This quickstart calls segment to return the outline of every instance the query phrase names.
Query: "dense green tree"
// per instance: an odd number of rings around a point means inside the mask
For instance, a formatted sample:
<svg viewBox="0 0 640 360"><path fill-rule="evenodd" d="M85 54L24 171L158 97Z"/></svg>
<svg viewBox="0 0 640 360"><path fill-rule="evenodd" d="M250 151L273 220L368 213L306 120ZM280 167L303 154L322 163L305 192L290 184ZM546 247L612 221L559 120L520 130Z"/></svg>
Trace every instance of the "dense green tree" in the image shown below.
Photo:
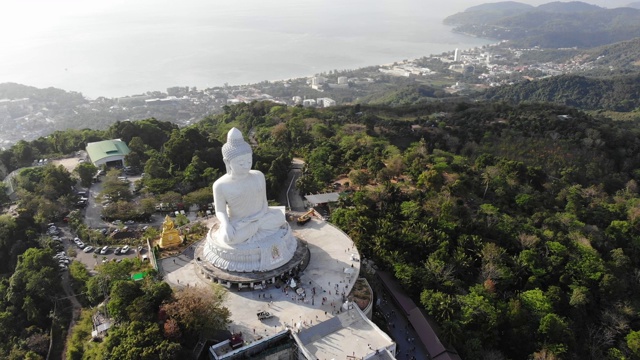
<svg viewBox="0 0 640 360"><path fill-rule="evenodd" d="M6 206L6 205L10 200L10 198L8 194L8 189L7 185L3 182L1 183L0 184L0 209L1 209Z"/></svg>
<svg viewBox="0 0 640 360"><path fill-rule="evenodd" d="M184 196L184 201L190 204L197 205L201 208L205 207L213 201L213 194L212 187L206 187L199 189L189 193Z"/></svg>
<svg viewBox="0 0 640 360"><path fill-rule="evenodd" d="M543 336L543 342L549 344L561 344L565 343L570 333L569 327L564 319L553 313L549 313L543 317L540 321L540 325L537 331Z"/></svg>
<svg viewBox="0 0 640 360"><path fill-rule="evenodd" d="M90 188L92 181L98 170L92 163L87 162L83 162L78 165L74 170L80 179L81 185L86 188Z"/></svg>
<svg viewBox="0 0 640 360"><path fill-rule="evenodd" d="M75 292L82 295L86 290L86 284L88 280L89 280L91 276L89 272L83 263L79 261L72 261L69 267L69 274L71 278L75 282L76 286Z"/></svg>
<svg viewBox="0 0 640 360"><path fill-rule="evenodd" d="M137 359L146 359L150 360L154 359L167 360L180 358L181 345L177 344L164 339L158 325L152 322L145 322L133 321L114 328L110 330L103 344L99 350L103 353L100 358L107 359L111 358L128 359L132 360Z"/></svg>
<svg viewBox="0 0 640 360"><path fill-rule="evenodd" d="M17 256L23 252L28 247L29 243L26 238L26 235L21 231L20 226L13 217L6 215L0 215L0 271L3 273L10 273L15 267L17 260Z"/></svg>
<svg viewBox="0 0 640 360"><path fill-rule="evenodd" d="M48 165L44 169L41 192L40 192L46 199L55 200L63 196L72 194L72 190L75 183L70 174L63 166L59 166Z"/></svg>
<svg viewBox="0 0 640 360"><path fill-rule="evenodd" d="M640 331L632 331L625 337L627 345L632 352L635 356L640 356Z"/></svg>
<svg viewBox="0 0 640 360"><path fill-rule="evenodd" d="M14 158L19 166L26 166L30 165L35 158L36 153L30 144L23 140L19 140L12 148Z"/></svg>
<svg viewBox="0 0 640 360"><path fill-rule="evenodd" d="M349 174L349 178L351 185L358 187L356 188L361 188L369 183L369 176L366 171L360 170L352 170Z"/></svg>
<svg viewBox="0 0 640 360"><path fill-rule="evenodd" d="M9 284L4 294L5 306L11 306L14 310L14 323L9 327L15 331L32 324L41 328L46 328L50 321L48 315L53 308L56 297L61 290L61 283L58 274L58 266L53 257L53 252L48 249L41 249L31 248L24 252L19 258L15 271L9 280Z"/></svg>

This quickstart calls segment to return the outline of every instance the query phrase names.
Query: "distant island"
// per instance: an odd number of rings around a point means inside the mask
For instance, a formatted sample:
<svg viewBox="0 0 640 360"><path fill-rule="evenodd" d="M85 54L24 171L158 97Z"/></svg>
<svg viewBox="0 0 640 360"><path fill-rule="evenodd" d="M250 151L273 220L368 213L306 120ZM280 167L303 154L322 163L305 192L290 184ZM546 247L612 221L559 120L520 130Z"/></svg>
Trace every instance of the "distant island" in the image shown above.
<svg viewBox="0 0 640 360"><path fill-rule="evenodd" d="M453 26L455 31L479 37L510 41L514 45L525 47L538 46L544 48L589 48L640 37L640 2L630 3L629 7L608 9L578 1L568 2L551 2L534 7L530 5L512 1L506 1L473 6L464 11L445 18L444 23Z"/></svg>

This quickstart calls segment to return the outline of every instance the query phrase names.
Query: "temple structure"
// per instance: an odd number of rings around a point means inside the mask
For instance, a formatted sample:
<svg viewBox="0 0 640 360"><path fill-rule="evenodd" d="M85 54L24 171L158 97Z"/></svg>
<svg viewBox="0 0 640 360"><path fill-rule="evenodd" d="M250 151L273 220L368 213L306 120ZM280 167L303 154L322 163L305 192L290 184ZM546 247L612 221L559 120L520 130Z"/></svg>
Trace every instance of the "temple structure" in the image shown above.
<svg viewBox="0 0 640 360"><path fill-rule="evenodd" d="M265 177L260 171L251 170L252 160L252 151L250 146L243 138L239 129L233 128L228 132L227 141L222 148L223 158L228 172L213 183L213 195L217 219L220 225L212 227L207 235L203 250L203 257L218 269L234 272L267 272L287 264L294 256L298 244L285 217L284 207L269 207L267 202Z"/></svg>
<svg viewBox="0 0 640 360"><path fill-rule="evenodd" d="M163 228L159 244L160 247L164 249L178 246L182 243L183 239L179 232L175 227L173 220L167 215L163 224Z"/></svg>

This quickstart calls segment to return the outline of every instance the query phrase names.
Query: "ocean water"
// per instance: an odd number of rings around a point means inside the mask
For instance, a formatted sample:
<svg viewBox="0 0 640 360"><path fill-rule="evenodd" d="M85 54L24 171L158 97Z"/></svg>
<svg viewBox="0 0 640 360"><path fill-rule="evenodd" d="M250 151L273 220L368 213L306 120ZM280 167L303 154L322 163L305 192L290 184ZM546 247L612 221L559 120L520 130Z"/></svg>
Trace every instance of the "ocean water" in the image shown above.
<svg viewBox="0 0 640 360"><path fill-rule="evenodd" d="M15 82L38 87L52 86L81 93L90 98L101 96L116 97L157 90L164 91L171 86L193 86L203 88L227 84L236 85L307 76L330 70L352 69L460 49L466 49L487 44L492 41L452 33L450 28L442 25L442 18L460 10L461 0L454 0L447 5L434 5L422 0L314 0L210 0L184 0L179 2L166 0L110 1L99 2L94 0L16 1L0 17L0 82Z"/></svg>

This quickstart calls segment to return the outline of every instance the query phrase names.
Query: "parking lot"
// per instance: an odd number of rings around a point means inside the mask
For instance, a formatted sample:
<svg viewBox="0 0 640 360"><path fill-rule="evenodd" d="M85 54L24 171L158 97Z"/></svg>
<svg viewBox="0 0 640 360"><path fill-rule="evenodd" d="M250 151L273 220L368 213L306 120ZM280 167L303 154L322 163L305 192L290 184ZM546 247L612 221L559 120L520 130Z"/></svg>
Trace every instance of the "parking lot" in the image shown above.
<svg viewBox="0 0 640 360"><path fill-rule="evenodd" d="M94 250L90 252L86 253L72 240L76 237L65 224L57 227L60 231L59 236L63 239L62 244L67 255L69 249L74 249L76 253L75 257L70 257L70 259L82 262L90 272L96 267L94 266L101 264L106 258L106 261L117 261L118 259L133 258L140 256L144 256L147 252L146 248L142 248L139 254L137 248L132 247L126 254L120 254L116 255L114 251L117 246L110 246L108 250L105 254L100 254L101 247L98 247L98 252ZM92 246L88 244L84 244L87 246Z"/></svg>
<svg viewBox="0 0 640 360"><path fill-rule="evenodd" d="M79 189L86 198L86 202L80 210L83 216L85 225L93 229L104 230L108 236L116 231L123 231L123 224L132 230L141 230L148 226L160 228L167 213L156 213L152 215L148 222L140 223L141 222L117 224L105 221L101 217L102 212L104 205L97 198L103 188L102 182L95 182L87 189ZM66 254L70 248L74 249L76 253L75 257L71 257L70 260L77 260L85 264L90 271L100 264L104 261L116 261L127 258L142 257L148 255L146 247L142 249L138 250L138 246L132 246L126 254L115 254L114 251L117 247L123 247L128 242L125 238L122 244L110 245L108 251L102 255L100 252L101 246L98 244L93 244L87 243L87 239L80 239L87 246L99 247L90 252L86 253L72 240L78 235L72 232L67 225L63 223L57 223L56 225L61 232L58 236L63 239L62 245ZM63 165L71 172L87 155L83 153L75 157L61 160L56 160L56 165ZM141 175L127 175L122 178L127 181L133 190L133 186L134 182L140 179ZM196 212L187 212L185 214L190 221L196 220Z"/></svg>
<svg viewBox="0 0 640 360"><path fill-rule="evenodd" d="M102 210L104 207L101 203L97 201L98 195L102 192L103 186L102 182L98 182L93 184L88 190L88 198L87 205L84 210L85 214L85 224L90 227L94 228L105 227L110 227L115 228L114 225L104 221L101 218ZM127 179L130 181L130 185L132 188L134 182L140 179L140 176L132 176Z"/></svg>
<svg viewBox="0 0 640 360"><path fill-rule="evenodd" d="M89 270L93 270L95 266L107 261L116 261L120 259L130 258L134 258L138 256L138 251L136 248L132 248L125 254L120 254L116 255L114 251L116 247L111 246L105 254L101 254L100 251L101 247L99 247L90 252L86 253L81 249L80 249L71 241L68 246L76 248L77 253L75 260L81 261L81 262L86 265ZM142 248L139 254L143 255L146 253L146 249Z"/></svg>

